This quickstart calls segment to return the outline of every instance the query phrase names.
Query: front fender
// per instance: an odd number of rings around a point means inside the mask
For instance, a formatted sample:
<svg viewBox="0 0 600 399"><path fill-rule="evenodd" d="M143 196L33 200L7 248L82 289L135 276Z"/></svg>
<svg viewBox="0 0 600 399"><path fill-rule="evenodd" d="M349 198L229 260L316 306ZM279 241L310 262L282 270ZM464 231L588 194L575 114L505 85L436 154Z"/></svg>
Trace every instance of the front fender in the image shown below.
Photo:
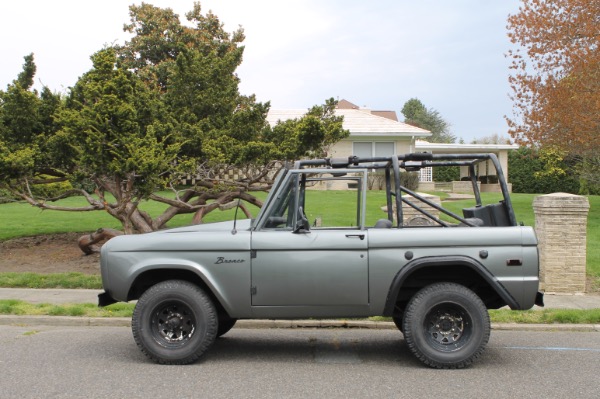
<svg viewBox="0 0 600 399"><path fill-rule="evenodd" d="M199 277L214 293L216 291L209 271L201 265L195 262L186 259L182 259L161 257L149 257L138 261L127 267L111 267L109 275L106 267L107 276L102 279L110 282L110 296L116 300L121 301L127 301L131 300L130 294L133 288L144 274L153 271L162 270L166 273L169 270L183 270L188 271ZM127 253L120 252L111 254L111 263L116 264L125 264L129 257Z"/></svg>
<svg viewBox="0 0 600 399"><path fill-rule="evenodd" d="M147 275L152 281L176 278L183 272L196 276L229 314L248 313L250 308L250 255L244 251L236 252L235 258L241 263L215 264L214 259L218 259L217 255L206 255L202 263L192 260L193 256L173 258L153 256L149 256L145 259L139 260L126 268L114 268L111 277L112 285L109 293L112 298L121 301L128 301L132 299L131 293L136 291L138 285L148 283L144 280ZM126 254L120 253L112 255L128 256ZM154 273L150 278L149 273Z"/></svg>
<svg viewBox="0 0 600 399"><path fill-rule="evenodd" d="M180 278L192 281L203 286L228 312L235 308L244 314L250 313L250 274L251 270L250 247L251 232L247 230L240 230L234 235L227 230L201 231L182 231L176 229L159 233L151 233L144 235L118 236L106 243L101 254L101 266L104 290L112 299L119 301L127 301L133 299L150 284L169 279ZM132 290L134 283L139 285Z"/></svg>
<svg viewBox="0 0 600 399"><path fill-rule="evenodd" d="M179 271L177 270L187 271L192 273L202 280L205 285L221 300L222 296L217 291L213 282L214 278L208 269L202 265L185 259L155 258L145 260L136 264L130 268L125 285L129 287L129 293L132 289L137 284L138 280L142 278L145 273L161 270L165 273L169 271Z"/></svg>

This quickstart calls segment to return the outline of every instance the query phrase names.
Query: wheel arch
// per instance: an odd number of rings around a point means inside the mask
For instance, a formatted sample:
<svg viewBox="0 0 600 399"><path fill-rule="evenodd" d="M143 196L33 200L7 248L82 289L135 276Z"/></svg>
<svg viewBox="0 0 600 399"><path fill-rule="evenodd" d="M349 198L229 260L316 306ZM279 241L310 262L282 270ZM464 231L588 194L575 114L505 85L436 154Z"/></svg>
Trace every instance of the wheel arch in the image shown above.
<svg viewBox="0 0 600 399"><path fill-rule="evenodd" d="M472 258L464 256L438 256L414 259L398 271L391 284L388 293L384 309L384 316L393 316L398 307L402 308L419 289L436 282L452 282L461 284L473 290L482 300L488 308L496 308L507 305L514 309L519 309L519 304L503 285L479 262Z"/></svg>
<svg viewBox="0 0 600 399"><path fill-rule="evenodd" d="M219 314L229 315L222 303L221 299L216 293L212 286L207 282L206 277L200 274L197 270L193 270L183 267L175 267L169 264L169 267L164 267L148 268L142 271L134 278L127 295L127 301L139 299L143 293L153 286L161 282L169 280L180 280L187 281L200 287L211 299Z"/></svg>

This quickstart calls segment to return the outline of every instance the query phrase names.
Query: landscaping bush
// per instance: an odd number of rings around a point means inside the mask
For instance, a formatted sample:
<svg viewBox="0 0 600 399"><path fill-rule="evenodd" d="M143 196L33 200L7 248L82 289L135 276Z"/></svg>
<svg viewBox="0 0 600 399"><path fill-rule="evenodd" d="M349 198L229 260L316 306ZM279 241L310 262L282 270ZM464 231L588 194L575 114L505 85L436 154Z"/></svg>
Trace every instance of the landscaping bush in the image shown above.
<svg viewBox="0 0 600 399"><path fill-rule="evenodd" d="M378 171L374 173L369 173L367 183L367 188L370 190L385 190L385 171ZM413 191L417 190L419 183L419 173L415 172L400 172L400 181L401 185ZM393 178L392 180L392 188L393 186Z"/></svg>
<svg viewBox="0 0 600 399"><path fill-rule="evenodd" d="M59 183L55 183L36 185L30 185L31 194L36 198L51 198L55 197L68 190L72 188L71 184L68 182L63 182ZM13 202L23 200L20 198L15 196L7 190L0 189L0 204L5 203ZM41 178L48 177L42 175Z"/></svg>
<svg viewBox="0 0 600 399"><path fill-rule="evenodd" d="M509 182L512 183L512 188L514 193L533 193L544 194L556 192L564 192L578 194L580 190L580 185L574 169L574 161L569 159L560 162L560 166L566 173L563 175L544 173L548 167L536 152L526 147L522 147L517 150L509 152L508 165Z"/></svg>
<svg viewBox="0 0 600 399"><path fill-rule="evenodd" d="M433 182L445 182L460 181L460 168L456 166L444 166L442 167L438 167L432 168L433 178Z"/></svg>
<svg viewBox="0 0 600 399"><path fill-rule="evenodd" d="M2 204L17 201L18 199L14 197L11 193L6 190L4 190L0 189L0 204Z"/></svg>
<svg viewBox="0 0 600 399"><path fill-rule="evenodd" d="M419 173L415 172L409 172L405 173L401 173L400 177L400 181L401 185L409 189L409 190L416 191L418 187L419 183Z"/></svg>

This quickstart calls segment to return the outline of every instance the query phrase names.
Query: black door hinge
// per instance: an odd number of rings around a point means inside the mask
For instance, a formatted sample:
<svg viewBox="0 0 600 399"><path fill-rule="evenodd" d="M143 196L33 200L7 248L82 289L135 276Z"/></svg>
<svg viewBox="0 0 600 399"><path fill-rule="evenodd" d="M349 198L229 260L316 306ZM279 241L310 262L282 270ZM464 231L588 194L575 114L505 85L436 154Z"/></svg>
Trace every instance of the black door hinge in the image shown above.
<svg viewBox="0 0 600 399"><path fill-rule="evenodd" d="M255 295L257 294L257 290L256 286L251 286L251 295Z"/></svg>

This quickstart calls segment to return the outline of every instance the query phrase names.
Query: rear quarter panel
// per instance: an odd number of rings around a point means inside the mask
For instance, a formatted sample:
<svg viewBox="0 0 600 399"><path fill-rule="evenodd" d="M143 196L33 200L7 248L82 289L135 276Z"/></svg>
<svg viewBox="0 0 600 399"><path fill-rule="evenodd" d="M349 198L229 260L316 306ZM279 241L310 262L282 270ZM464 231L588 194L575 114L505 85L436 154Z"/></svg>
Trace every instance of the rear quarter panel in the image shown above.
<svg viewBox="0 0 600 399"><path fill-rule="evenodd" d="M411 261L426 257L437 256L441 257L453 255L469 257L476 261L493 274L523 308L529 308L533 305L538 287L538 273L539 267L535 234L531 227L462 227L450 228L434 227L391 229L370 229L369 234L369 259L371 306L375 313L383 309L392 282L397 273ZM507 259L522 259L522 266L507 266ZM480 251L487 251L487 258L480 257ZM407 252L412 252L411 260L406 258Z"/></svg>

